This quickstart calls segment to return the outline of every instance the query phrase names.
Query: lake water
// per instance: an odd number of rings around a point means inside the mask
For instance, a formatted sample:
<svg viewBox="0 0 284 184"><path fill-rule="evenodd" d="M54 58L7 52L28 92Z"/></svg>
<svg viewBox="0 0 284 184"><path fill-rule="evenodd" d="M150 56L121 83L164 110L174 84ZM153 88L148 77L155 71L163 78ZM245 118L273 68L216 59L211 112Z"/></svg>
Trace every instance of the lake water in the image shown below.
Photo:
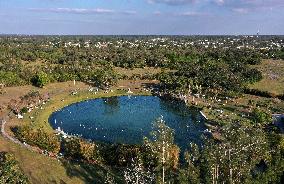
<svg viewBox="0 0 284 184"><path fill-rule="evenodd" d="M200 143L200 136L205 128L203 116L195 109L190 108L181 103L166 100L153 96L121 96L119 97L115 97L95 99L72 104L60 110L55 112L50 116L49 121L53 128L56 129L59 127L66 133L74 135L79 135L86 139L114 143L137 144L142 143L144 136L148 136L152 129L152 123L158 118L162 116L168 126L175 130L175 141L182 149L187 147L190 141Z"/></svg>

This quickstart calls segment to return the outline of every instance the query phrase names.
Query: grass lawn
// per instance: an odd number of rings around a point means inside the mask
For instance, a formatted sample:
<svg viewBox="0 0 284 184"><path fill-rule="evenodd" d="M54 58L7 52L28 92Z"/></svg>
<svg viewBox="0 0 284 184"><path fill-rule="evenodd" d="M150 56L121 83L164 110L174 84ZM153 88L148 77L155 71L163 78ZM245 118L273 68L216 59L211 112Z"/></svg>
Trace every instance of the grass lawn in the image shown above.
<svg viewBox="0 0 284 184"><path fill-rule="evenodd" d="M27 176L32 183L69 183L71 184L84 183L84 179L74 176L68 174L65 166L59 161L55 159L52 159L46 156L28 150L18 145L6 140L0 136L0 151L4 151L9 152L14 154L19 163L20 167Z"/></svg>
<svg viewBox="0 0 284 184"><path fill-rule="evenodd" d="M107 172L113 175L116 175L106 167L105 168L97 165L84 164L84 163L71 162L67 160L59 160L48 157L35 152L30 151L16 144L10 142L4 139L0 135L0 151L5 151L14 154L19 163L19 166L28 177L31 183L38 184L46 184L55 183L61 184L65 183L67 184L100 183L104 183Z"/></svg>
<svg viewBox="0 0 284 184"><path fill-rule="evenodd" d="M254 84L250 86L253 89L257 89L262 91L266 91L277 94L277 95L282 94L284 94L284 60L263 60L262 64L254 67L261 71L263 75L263 79L261 81Z"/></svg>

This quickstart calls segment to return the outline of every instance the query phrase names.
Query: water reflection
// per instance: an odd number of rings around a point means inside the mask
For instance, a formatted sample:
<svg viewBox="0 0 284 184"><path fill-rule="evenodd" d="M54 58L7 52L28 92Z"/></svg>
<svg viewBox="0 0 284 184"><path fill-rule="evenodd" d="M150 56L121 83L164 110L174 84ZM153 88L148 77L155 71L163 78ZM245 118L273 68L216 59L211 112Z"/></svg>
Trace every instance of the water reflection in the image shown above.
<svg viewBox="0 0 284 184"><path fill-rule="evenodd" d="M119 112L119 101L118 97L114 96L115 97L103 98L102 98L105 105L104 104L105 112L104 110L105 114L112 114L117 112L118 110Z"/></svg>

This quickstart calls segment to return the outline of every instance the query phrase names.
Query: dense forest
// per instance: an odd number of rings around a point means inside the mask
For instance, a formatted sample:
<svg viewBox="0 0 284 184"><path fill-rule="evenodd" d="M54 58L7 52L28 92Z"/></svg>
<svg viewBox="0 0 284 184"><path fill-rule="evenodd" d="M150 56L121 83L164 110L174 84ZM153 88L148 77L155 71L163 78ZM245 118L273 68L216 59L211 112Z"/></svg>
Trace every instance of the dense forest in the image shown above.
<svg viewBox="0 0 284 184"><path fill-rule="evenodd" d="M255 82L261 78L260 73L252 69L248 69L246 65L251 65L258 64L261 58L273 58L278 59L284 57L283 43L280 37L261 37L257 38L245 37L224 37L220 36L210 37L197 36L193 37L164 37L158 38L149 36L141 37L130 36L128 37L81 37L71 36L61 37L37 36L26 37L2 36L0 39L0 74L1 82L8 86L22 85L31 83L41 86L36 81L44 77L46 82L75 80L86 81L93 81L99 77L105 78L101 80L122 79L127 76L117 74L113 69L115 67L130 68L157 67L174 71L166 75L159 76L165 80L166 78L174 75L180 82L178 82L179 87L184 86L182 76L192 80L185 83L191 83L195 86L200 85L204 87L217 88L224 87L228 89L238 88L246 83ZM208 80L208 76L210 76L210 72L218 71L216 78ZM158 76L145 75L140 78L160 78ZM198 66L196 71L192 71L191 66ZM223 84L218 83L218 78L222 77ZM224 72L230 73L225 79ZM232 77L237 74L240 77Z"/></svg>

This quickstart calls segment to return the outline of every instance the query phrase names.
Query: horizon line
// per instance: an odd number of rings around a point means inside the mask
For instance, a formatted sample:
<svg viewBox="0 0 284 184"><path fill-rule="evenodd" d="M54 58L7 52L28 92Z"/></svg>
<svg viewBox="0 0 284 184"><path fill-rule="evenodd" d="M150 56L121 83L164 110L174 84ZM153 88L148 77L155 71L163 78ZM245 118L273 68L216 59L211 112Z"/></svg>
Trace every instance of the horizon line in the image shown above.
<svg viewBox="0 0 284 184"><path fill-rule="evenodd" d="M0 33L0 36L284 36L284 34L24 34L4 33Z"/></svg>

